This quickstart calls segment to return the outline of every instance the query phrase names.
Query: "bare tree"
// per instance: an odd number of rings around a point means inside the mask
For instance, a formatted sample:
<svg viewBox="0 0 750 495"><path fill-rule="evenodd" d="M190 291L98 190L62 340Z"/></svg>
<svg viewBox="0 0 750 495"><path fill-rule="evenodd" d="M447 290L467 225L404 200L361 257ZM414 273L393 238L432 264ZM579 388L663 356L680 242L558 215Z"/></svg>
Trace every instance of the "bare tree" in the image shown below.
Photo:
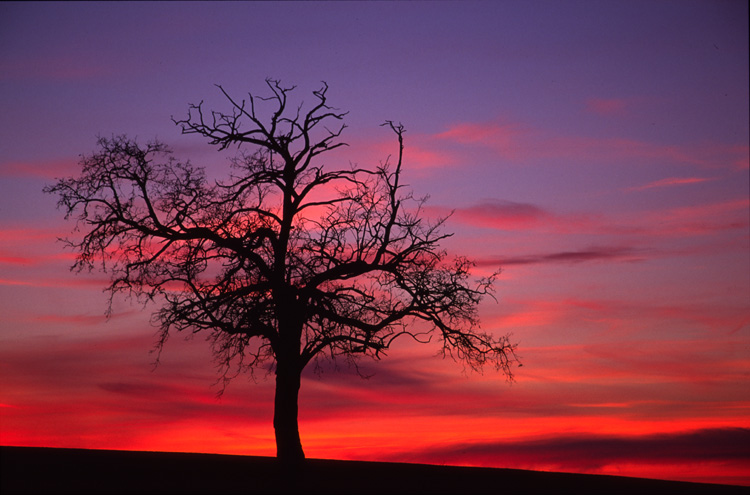
<svg viewBox="0 0 750 495"><path fill-rule="evenodd" d="M369 356L380 358L400 335L424 342L437 335L445 354L478 370L488 362L511 378L515 347L505 335L498 338L479 330L477 304L492 291L495 274L487 278L471 277L472 262L462 257L450 258L438 244L451 235L440 232L445 220L430 222L422 218L423 200L415 198L401 183L404 127L389 121L384 124L398 140L398 158L370 168L325 169L315 158L346 144L340 141L345 114L327 104L327 84L313 94L316 102L309 109L289 107L288 96L293 89L268 79L269 96L237 101L219 86L230 107L229 113L203 110L202 104L190 105L187 118L173 121L187 134L200 134L221 150L236 146L239 150L231 160L232 170L226 180L210 182L203 169L173 158L168 147L158 141L142 146L127 137L99 138L98 152L81 160L82 174L47 187L44 191L57 194L67 217L75 216L83 238L65 241L78 252L73 270L100 268L111 274L110 305L114 294L126 293L160 305L153 318L160 324L159 352L173 331L207 334L224 381L242 371L265 366L276 373L274 421L278 459L291 466L304 459L298 428L298 394L303 368L321 358Z"/></svg>

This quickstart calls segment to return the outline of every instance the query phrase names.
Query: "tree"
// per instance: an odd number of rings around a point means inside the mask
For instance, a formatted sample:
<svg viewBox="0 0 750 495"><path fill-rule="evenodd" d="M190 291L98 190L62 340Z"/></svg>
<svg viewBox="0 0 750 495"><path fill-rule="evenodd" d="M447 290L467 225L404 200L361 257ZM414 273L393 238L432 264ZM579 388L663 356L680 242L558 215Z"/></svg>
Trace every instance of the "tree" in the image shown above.
<svg viewBox="0 0 750 495"><path fill-rule="evenodd" d="M313 93L316 102L309 109L289 107L288 97L293 89L268 79L269 96L237 101L218 85L231 108L229 113L203 111L202 103L189 106L188 117L174 122L186 134L199 134L221 150L236 147L228 179L210 182L204 169L174 158L166 145L156 140L144 146L124 136L98 139L98 152L81 158L82 173L78 177L61 179L44 190L59 195L59 207L75 218L82 238L66 241L77 253L74 270L101 268L110 274L110 305L115 294L125 293L160 306L153 316L160 325L158 348L159 352L172 332L206 333L225 383L241 371L266 366L276 373L274 424L278 459L291 466L304 459L298 428L298 396L303 368L319 359L368 355L379 359L399 336L407 336L424 343L436 334L442 344L440 352L479 370L488 362L511 378L515 347L506 335L498 338L479 330L477 304L492 291L495 276L476 279L469 274L474 263L463 257L450 258L439 244L450 235L441 232L445 219L429 222L422 218L424 199L417 199L401 183L404 127L389 121L383 124L396 135L399 157L373 168L350 167L329 169L318 163L319 156L343 146L344 113L328 105L326 85Z"/></svg>

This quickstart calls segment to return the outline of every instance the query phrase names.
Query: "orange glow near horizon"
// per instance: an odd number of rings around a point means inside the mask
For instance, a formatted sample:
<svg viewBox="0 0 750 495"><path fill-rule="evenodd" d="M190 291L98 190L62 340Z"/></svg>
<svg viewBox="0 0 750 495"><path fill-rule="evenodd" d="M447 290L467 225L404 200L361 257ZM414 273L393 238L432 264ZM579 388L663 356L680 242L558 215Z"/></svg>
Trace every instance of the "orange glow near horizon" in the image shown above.
<svg viewBox="0 0 750 495"><path fill-rule="evenodd" d="M590 467L576 465L554 446L558 438L599 439L604 442L626 438L647 438L654 435L679 434L725 428L733 422L741 428L747 423L745 418L678 421L629 421L597 416L553 417L530 420L525 418L503 419L500 436L487 434L498 431L497 418L414 416L372 418L371 414L358 417L334 418L323 421L301 421L300 429L308 458L377 461L409 462L604 474L701 482L730 483L750 486L750 480L743 460L697 460L688 466L683 461L653 460L647 456L613 460L590 458ZM57 439L48 432L40 431L41 437L34 440L34 432L4 430L0 442L5 445L174 452L191 452L265 456L275 456L275 443L269 422L257 423L253 426L199 419L151 426L139 424L137 436L128 435L129 425L111 422L109 434L83 434L72 440L70 434ZM515 449L531 444L543 445L550 442L549 461L540 455L520 454ZM75 411L77 421L110 423L98 414ZM471 454L473 447L496 443L497 450Z"/></svg>

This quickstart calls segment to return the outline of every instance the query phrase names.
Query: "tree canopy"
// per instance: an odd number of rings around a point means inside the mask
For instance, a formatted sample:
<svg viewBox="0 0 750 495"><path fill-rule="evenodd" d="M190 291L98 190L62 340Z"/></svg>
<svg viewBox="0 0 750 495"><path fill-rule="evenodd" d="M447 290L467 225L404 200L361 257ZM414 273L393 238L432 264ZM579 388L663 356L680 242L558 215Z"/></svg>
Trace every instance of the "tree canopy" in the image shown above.
<svg viewBox="0 0 750 495"><path fill-rule="evenodd" d="M303 459L297 425L297 401L301 370L317 359L368 355L379 359L402 335L423 342L438 339L441 352L478 370L488 363L511 379L516 349L507 335L495 336L480 330L477 306L484 296L491 295L497 272L486 278L472 277L473 262L462 256L450 256L439 244L452 234L443 232L445 219L426 220L421 199L401 183L405 127L390 121L382 125L396 136L395 157L372 167L323 165L319 156L346 145L341 139L346 113L328 105L327 85L313 92L314 104L294 106L287 101L294 89L268 79L269 96L235 100L219 85L230 109L226 112L207 111L202 104L190 105L186 119L173 119L184 134L198 134L220 150L236 149L227 178L209 182L205 169L174 157L169 147L158 140L142 145L124 135L98 139L98 151L81 159L81 175L62 179L44 189L57 195L67 217L75 217L81 237L66 241L77 253L74 270L101 268L110 274L109 294L128 293L158 306L154 316L160 327L159 349L173 332L205 333L225 380L241 371L270 366L276 374L277 387L274 420L279 458Z"/></svg>

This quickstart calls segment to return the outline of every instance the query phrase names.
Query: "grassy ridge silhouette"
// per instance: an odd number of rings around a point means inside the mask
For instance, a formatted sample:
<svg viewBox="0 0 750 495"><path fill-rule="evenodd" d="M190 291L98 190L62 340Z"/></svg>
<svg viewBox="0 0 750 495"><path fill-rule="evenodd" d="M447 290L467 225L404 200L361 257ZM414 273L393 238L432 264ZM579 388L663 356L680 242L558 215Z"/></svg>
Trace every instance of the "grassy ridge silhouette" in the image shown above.
<svg viewBox="0 0 750 495"><path fill-rule="evenodd" d="M161 493L207 493L216 494L233 493L256 494L289 493L361 494L454 493L460 494L539 493L611 494L615 493L750 494L750 487L668 481L600 475L589 475L504 469L396 463L308 459L299 475L291 477L281 471L275 458L229 455L20 447L0 447L0 493L97 493Z"/></svg>

